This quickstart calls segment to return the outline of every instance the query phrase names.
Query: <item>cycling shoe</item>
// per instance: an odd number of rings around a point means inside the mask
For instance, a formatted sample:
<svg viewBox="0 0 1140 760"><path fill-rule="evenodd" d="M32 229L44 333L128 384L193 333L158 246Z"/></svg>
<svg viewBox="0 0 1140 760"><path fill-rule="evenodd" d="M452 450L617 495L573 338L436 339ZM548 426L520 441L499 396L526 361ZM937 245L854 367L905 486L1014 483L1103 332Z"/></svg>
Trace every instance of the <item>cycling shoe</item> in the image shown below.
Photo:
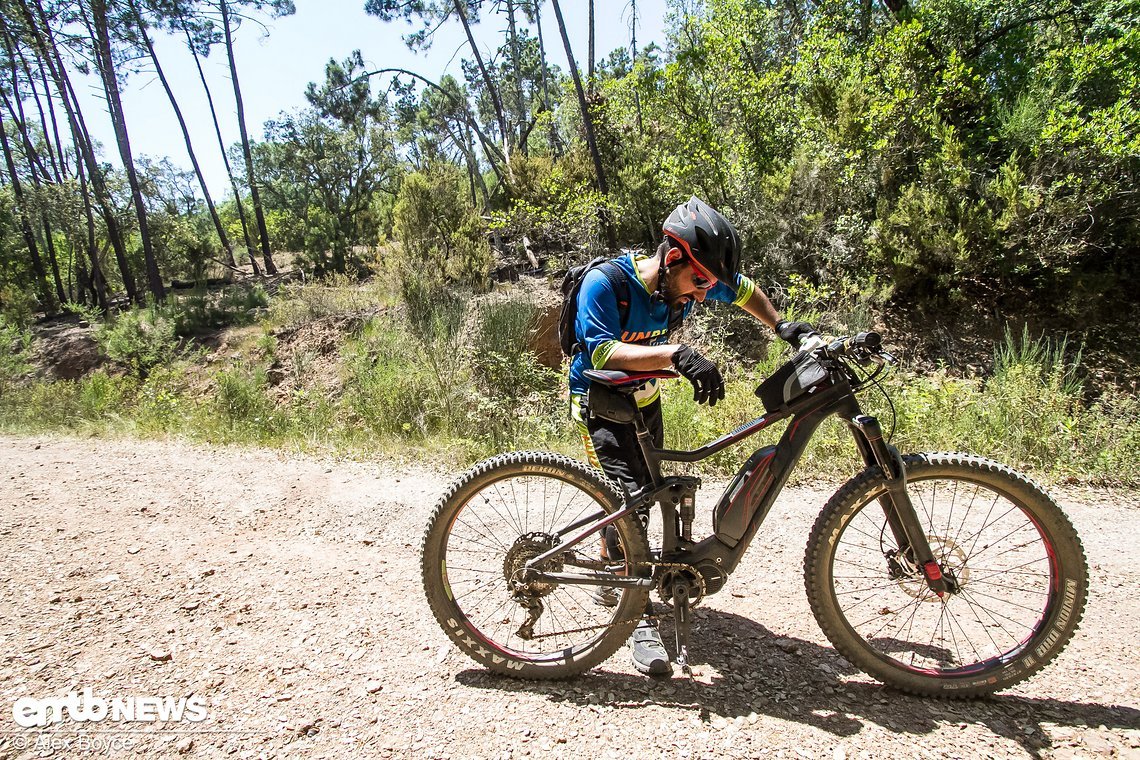
<svg viewBox="0 0 1140 760"><path fill-rule="evenodd" d="M637 627L629 639L634 667L641 673L654 676L666 676L672 674L672 665L656 625L644 619Z"/></svg>

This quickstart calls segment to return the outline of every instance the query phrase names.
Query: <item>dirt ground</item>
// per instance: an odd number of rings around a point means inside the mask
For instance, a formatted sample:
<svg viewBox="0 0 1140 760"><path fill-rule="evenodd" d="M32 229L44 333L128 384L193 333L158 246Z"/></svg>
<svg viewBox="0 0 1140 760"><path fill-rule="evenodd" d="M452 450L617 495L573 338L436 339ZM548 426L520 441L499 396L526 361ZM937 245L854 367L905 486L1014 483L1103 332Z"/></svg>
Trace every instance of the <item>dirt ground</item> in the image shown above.
<svg viewBox="0 0 1140 760"><path fill-rule="evenodd" d="M432 507L454 474L391 462L344 462L257 450L201 447L175 443L0 436L0 758L81 755L197 757L743 757L806 758L951 757L1140 757L1140 498L1135 493L1076 490L1056 493L1084 540L1091 570L1090 597L1083 624L1069 648L1038 677L990 700L957 702L912 698L882 687L846 664L825 642L809 613L800 576L807 529L834 484L788 490L779 501L737 574L697 612L693 643L697 678L653 681L635 673L624 651L581 679L536 684L489 675L452 647L430 615L419 582L418 541ZM108 700L155 697L199 699L206 719L195 722L63 722L23 729L15 721L17 699L63 697L86 688ZM697 509L713 504L715 491L707 485Z"/></svg>

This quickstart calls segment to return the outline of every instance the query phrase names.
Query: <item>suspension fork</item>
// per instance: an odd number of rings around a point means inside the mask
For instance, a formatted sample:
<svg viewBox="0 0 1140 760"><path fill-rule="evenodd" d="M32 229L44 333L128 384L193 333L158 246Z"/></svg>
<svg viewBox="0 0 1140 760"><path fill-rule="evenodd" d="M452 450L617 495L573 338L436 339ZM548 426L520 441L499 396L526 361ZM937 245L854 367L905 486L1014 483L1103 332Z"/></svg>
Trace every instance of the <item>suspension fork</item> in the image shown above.
<svg viewBox="0 0 1140 760"><path fill-rule="evenodd" d="M899 451L883 439L881 427L877 419L860 413L848 419L859 450L868 466L878 465L884 475L888 492L878 499L901 554L922 571L928 587L941 598L948 592L953 593L958 589L952 579L943 575L940 564L934 555L907 488L907 475L905 465Z"/></svg>

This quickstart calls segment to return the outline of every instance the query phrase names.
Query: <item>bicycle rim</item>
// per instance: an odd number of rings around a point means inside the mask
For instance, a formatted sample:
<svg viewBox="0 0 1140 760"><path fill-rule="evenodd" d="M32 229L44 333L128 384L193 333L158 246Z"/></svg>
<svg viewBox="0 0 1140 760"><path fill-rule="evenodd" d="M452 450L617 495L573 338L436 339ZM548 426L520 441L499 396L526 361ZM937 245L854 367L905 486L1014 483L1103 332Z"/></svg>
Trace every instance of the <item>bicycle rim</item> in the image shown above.
<svg viewBox="0 0 1140 760"><path fill-rule="evenodd" d="M837 610L847 628L880 658L915 675L948 678L976 676L1000 668L1025 652L1045 625L1062 592L1057 554L1048 533L1030 507L991 486L951 475L934 475L912 479L907 488L935 556L945 574L957 583L959 591L941 596L930 590L919 568L890 566L887 557L898 550L878 500L886 488L873 489L854 509L835 537L831 568L833 592Z"/></svg>
<svg viewBox="0 0 1140 760"><path fill-rule="evenodd" d="M449 522L441 567L444 590L455 609L466 619L465 628L482 640L484 645L509 658L539 665L571 664L595 649L612 628L641 615L646 591L627 589L615 592L608 605L597 599L601 587L550 583L518 584L518 574L525 562L558 544L557 529L581 519L611 511L615 508L568 479L548 471L544 473L508 474L481 484L464 497ZM588 539L573 549L549 561L544 570L588 575L603 571L598 567L600 540ZM608 561L605 571L625 575L631 571L624 560ZM630 541L626 526L618 525L623 544ZM542 606L534 616L534 603Z"/></svg>

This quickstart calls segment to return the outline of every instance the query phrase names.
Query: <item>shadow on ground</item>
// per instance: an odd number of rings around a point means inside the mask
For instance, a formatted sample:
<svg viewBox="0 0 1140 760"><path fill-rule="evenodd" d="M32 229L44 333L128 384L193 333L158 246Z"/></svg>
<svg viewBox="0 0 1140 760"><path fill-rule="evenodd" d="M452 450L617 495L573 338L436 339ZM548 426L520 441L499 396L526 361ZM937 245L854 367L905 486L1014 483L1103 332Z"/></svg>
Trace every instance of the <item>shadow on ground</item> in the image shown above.
<svg viewBox="0 0 1140 760"><path fill-rule="evenodd" d="M546 682L516 680L474 668L457 673L456 681L469 687L545 695L553 702L568 702L584 706L604 704L612 708L634 711L652 705L693 710L706 722L717 716L729 719L754 713L807 724L841 737L857 734L870 722L896 733L926 735L945 725L984 725L995 734L1014 741L1036 758L1052 746L1042 724L1140 729L1140 711L1131 707L1004 695L963 701L916 697L885 687L862 675L833 650L802 639L778 636L753 620L718 610L698 610L690 640L690 655L697 677L654 680L638 675L593 670L573 680ZM662 633L668 645L673 632L667 621L662 623ZM844 681L841 676L856 675L860 680ZM626 657L624 649L613 657ZM1048 668L1038 678L1048 678Z"/></svg>

